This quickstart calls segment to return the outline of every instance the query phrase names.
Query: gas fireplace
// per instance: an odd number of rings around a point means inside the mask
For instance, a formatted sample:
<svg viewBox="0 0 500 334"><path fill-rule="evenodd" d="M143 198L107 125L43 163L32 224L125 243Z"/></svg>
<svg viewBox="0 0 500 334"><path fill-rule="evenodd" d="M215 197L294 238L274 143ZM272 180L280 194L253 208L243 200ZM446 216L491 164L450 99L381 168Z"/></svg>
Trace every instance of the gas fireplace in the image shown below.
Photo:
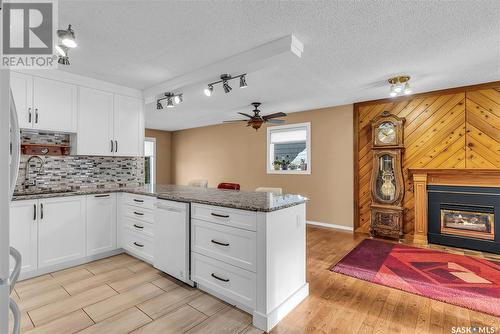
<svg viewBox="0 0 500 334"><path fill-rule="evenodd" d="M452 186L436 186L428 185L428 241L433 243L496 253L500 253L500 241L498 235L498 220L496 213L500 215L500 188Z"/></svg>

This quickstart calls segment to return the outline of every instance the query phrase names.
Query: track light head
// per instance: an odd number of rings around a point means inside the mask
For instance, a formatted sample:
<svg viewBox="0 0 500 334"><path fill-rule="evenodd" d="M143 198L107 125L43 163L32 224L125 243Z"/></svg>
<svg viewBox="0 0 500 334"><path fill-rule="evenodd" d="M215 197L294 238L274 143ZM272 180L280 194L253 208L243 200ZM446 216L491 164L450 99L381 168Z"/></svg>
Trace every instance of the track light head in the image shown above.
<svg viewBox="0 0 500 334"><path fill-rule="evenodd" d="M63 57L66 57L68 53L68 47L67 47L63 45L56 45L55 48L58 54Z"/></svg>
<svg viewBox="0 0 500 334"><path fill-rule="evenodd" d="M59 56L58 60L58 64L65 65L70 65L69 57L67 56Z"/></svg>
<svg viewBox="0 0 500 334"><path fill-rule="evenodd" d="M65 46L69 48L73 48L77 47L74 31L71 27L71 24L69 24L67 29L65 30L57 30L57 34L60 39L61 39L61 43Z"/></svg>
<svg viewBox="0 0 500 334"><path fill-rule="evenodd" d="M162 110L163 108L163 106L160 101L157 101L157 104L156 109L158 110Z"/></svg>
<svg viewBox="0 0 500 334"><path fill-rule="evenodd" d="M224 91L225 93L229 93L232 89L229 85L227 81L223 81L223 85Z"/></svg>
<svg viewBox="0 0 500 334"><path fill-rule="evenodd" d="M204 91L205 95L209 97L213 95L213 87L212 85L208 85L207 89L206 87Z"/></svg>
<svg viewBox="0 0 500 334"><path fill-rule="evenodd" d="M245 88L249 85L247 85L245 75L242 75L240 78L240 88Z"/></svg>
<svg viewBox="0 0 500 334"><path fill-rule="evenodd" d="M166 107L169 108L173 108L174 106L174 104L171 97L169 97L168 96L167 101Z"/></svg>
<svg viewBox="0 0 500 334"><path fill-rule="evenodd" d="M174 102L177 104L179 104L183 102L183 98L182 94L181 94L174 96Z"/></svg>

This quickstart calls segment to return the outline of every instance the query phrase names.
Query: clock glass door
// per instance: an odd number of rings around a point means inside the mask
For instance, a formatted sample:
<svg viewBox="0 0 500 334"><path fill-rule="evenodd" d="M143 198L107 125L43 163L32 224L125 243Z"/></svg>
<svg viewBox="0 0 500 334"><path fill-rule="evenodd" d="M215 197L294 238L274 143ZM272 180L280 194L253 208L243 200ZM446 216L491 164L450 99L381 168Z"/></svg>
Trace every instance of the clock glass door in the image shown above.
<svg viewBox="0 0 500 334"><path fill-rule="evenodd" d="M376 194L378 198L382 201L386 202L390 202L395 200L396 192L395 169L394 171L395 163L395 159L393 156L386 154L379 156L378 164L379 166L377 173L376 184Z"/></svg>

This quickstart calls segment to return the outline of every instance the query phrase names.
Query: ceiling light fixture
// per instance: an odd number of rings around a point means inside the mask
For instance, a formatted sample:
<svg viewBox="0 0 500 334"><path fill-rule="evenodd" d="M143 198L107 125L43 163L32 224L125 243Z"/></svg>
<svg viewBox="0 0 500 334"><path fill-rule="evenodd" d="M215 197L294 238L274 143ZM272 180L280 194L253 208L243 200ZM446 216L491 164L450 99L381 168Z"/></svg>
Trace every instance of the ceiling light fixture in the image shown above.
<svg viewBox="0 0 500 334"><path fill-rule="evenodd" d="M65 46L69 48L73 48L77 47L74 30L72 29L71 24L69 24L67 29L65 30L57 30L57 34L60 39L61 39L61 43Z"/></svg>
<svg viewBox="0 0 500 334"><path fill-rule="evenodd" d="M205 95L209 97L213 95L214 85L222 83L223 88L225 93L227 93L231 92L232 88L229 84L229 81L235 79L239 78L240 80L240 88L245 88L248 86L246 82L246 73L235 76L231 76L230 74L222 74L219 81L213 82L208 84L207 88L204 89L204 91Z"/></svg>
<svg viewBox="0 0 500 334"><path fill-rule="evenodd" d="M65 65L70 65L69 57L67 56L59 56L58 60L58 64Z"/></svg>
<svg viewBox="0 0 500 334"><path fill-rule="evenodd" d="M183 95L182 93L176 94L169 92L163 94L163 97L157 99L157 104L156 108L157 110L161 110L163 109L163 105L160 101L166 100L166 108L171 108L175 107L174 103L175 101L175 104L179 104L183 102Z"/></svg>
<svg viewBox="0 0 500 334"><path fill-rule="evenodd" d="M388 79L388 83L391 85L390 88L390 95L391 97L395 97L402 93L406 95L410 95L412 91L409 84L410 76L405 75L403 76L399 76Z"/></svg>

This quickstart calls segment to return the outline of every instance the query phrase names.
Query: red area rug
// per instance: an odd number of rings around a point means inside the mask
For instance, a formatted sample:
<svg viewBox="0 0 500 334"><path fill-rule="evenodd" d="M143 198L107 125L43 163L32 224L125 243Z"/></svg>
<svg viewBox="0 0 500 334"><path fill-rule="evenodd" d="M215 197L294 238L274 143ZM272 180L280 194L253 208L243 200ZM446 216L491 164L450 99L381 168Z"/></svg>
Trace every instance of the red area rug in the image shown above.
<svg viewBox="0 0 500 334"><path fill-rule="evenodd" d="M374 240L365 239L332 268L331 271L423 296L500 317L500 263L483 259L461 255Z"/></svg>

